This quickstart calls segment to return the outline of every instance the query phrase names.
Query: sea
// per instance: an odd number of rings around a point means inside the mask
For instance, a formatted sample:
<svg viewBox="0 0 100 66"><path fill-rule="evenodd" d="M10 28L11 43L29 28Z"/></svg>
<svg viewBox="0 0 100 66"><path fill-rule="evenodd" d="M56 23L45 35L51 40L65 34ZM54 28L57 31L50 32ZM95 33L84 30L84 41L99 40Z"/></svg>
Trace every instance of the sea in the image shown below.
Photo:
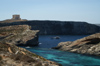
<svg viewBox="0 0 100 66"><path fill-rule="evenodd" d="M88 55L79 54L77 53L73 53L65 51L58 50L52 49L51 48L56 46L59 44L57 43L69 41L74 41L78 39L80 39L89 35L40 35L39 38L39 46L33 47L23 47L26 49L34 53L36 53L36 54L41 56L49 60L62 64L64 66L100 66L100 57ZM58 39L54 39L52 38L57 36L61 37Z"/></svg>

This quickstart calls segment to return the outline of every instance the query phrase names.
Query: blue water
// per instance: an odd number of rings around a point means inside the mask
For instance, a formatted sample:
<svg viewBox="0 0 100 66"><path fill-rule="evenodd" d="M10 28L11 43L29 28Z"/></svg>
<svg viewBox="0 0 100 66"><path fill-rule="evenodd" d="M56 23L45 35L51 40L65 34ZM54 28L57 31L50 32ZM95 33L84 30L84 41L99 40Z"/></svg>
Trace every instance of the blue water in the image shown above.
<svg viewBox="0 0 100 66"><path fill-rule="evenodd" d="M60 35L60 39L51 39L51 38L56 36L54 35L44 35L46 36L41 36L39 37L39 41L40 43L38 47L33 47L27 48L26 46L26 49L39 55L49 60L54 61L63 65L64 66L100 66L100 57L93 56L85 55L74 53L62 51L51 49L51 47L53 47L58 46L56 45L60 42L69 41L73 41L84 37L87 35L81 36L72 36Z"/></svg>

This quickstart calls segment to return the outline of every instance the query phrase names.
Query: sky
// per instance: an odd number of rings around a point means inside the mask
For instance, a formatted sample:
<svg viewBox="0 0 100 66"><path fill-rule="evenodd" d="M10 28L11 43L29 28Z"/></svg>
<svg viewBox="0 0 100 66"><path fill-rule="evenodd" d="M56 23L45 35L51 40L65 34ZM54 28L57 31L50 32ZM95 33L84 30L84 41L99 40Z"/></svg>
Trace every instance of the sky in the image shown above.
<svg viewBox="0 0 100 66"><path fill-rule="evenodd" d="M68 21L83 21L94 24L96 23L97 24L99 23L100 25L100 0L0 0L0 21L3 20L7 19L11 19L12 17L12 15L17 14L19 14L20 15L22 19L33 20L53 20Z"/></svg>

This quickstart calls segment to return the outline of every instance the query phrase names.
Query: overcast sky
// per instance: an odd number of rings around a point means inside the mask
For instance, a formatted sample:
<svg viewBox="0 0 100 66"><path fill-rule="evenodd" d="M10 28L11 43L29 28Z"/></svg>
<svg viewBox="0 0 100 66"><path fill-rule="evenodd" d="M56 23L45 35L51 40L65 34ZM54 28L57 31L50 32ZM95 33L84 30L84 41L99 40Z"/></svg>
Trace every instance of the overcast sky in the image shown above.
<svg viewBox="0 0 100 66"><path fill-rule="evenodd" d="M89 23L100 23L100 0L0 0L0 20L3 20L12 18L12 15L15 14L20 14L22 19L35 20L53 20L68 21L85 21Z"/></svg>

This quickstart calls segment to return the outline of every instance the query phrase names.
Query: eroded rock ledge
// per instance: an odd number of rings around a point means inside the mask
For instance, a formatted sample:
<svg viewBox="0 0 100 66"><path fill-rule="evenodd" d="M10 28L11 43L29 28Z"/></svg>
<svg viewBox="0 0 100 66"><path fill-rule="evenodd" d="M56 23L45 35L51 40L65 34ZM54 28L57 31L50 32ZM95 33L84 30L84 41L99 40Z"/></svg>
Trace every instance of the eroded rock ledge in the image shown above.
<svg viewBox="0 0 100 66"><path fill-rule="evenodd" d="M59 43L57 47L54 47L54 49L57 49L65 51L74 52L83 54L87 54L100 56L100 33L97 33L83 38L81 39L79 39L75 41L71 42L72 41L64 42Z"/></svg>
<svg viewBox="0 0 100 66"><path fill-rule="evenodd" d="M27 25L14 25L16 26L12 26L0 27L0 42L3 43L9 43L17 45L23 45L34 46L38 45L38 34L39 30L30 30L31 27Z"/></svg>
<svg viewBox="0 0 100 66"><path fill-rule="evenodd" d="M38 45L38 33L39 31L37 30L33 31L35 30L30 30L30 28L32 28L27 25L14 25L16 26L12 26L0 27L0 66L63 66L55 62L51 61L48 60L40 56L35 54L36 53L31 53L31 52L23 48L18 47L15 45L23 45L34 46Z"/></svg>
<svg viewBox="0 0 100 66"><path fill-rule="evenodd" d="M63 66L55 62L50 61L42 57L37 55L34 53L32 53L28 51L25 49L18 47L13 44L4 43L6 44L0 43L0 66Z"/></svg>

